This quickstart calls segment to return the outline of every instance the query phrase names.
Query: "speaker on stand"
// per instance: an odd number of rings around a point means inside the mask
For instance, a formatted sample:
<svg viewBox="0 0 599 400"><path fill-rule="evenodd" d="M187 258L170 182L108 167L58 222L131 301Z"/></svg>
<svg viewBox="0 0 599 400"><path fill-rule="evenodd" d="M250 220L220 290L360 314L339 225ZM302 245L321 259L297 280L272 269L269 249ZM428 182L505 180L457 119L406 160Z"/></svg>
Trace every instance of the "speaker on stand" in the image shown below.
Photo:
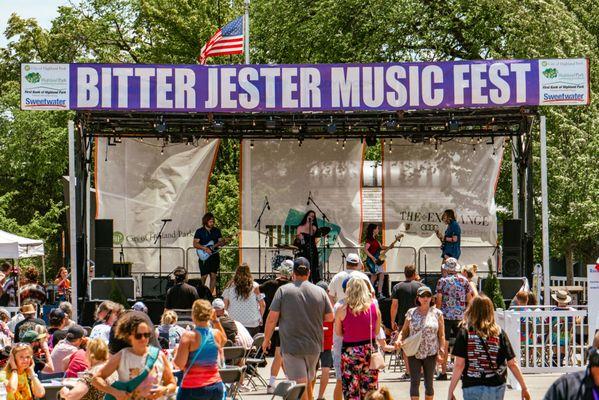
<svg viewBox="0 0 599 400"><path fill-rule="evenodd" d="M505 277L524 277L523 258L523 231L522 220L518 219L510 219L503 222L503 243L502 266L502 275Z"/></svg>
<svg viewBox="0 0 599 400"><path fill-rule="evenodd" d="M113 220L109 219L96 219L95 222L95 271L95 277L111 277L113 270Z"/></svg>

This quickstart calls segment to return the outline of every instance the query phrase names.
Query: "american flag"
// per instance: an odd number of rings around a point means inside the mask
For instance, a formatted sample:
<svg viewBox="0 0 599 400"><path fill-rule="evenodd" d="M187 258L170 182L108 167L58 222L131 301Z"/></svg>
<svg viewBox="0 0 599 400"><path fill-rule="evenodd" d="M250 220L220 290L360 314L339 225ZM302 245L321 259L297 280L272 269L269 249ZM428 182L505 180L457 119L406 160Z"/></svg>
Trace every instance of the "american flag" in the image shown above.
<svg viewBox="0 0 599 400"><path fill-rule="evenodd" d="M244 50L243 16L240 16L217 31L202 48L200 55L198 58L200 64L205 64L207 57L218 56L236 54L242 54Z"/></svg>

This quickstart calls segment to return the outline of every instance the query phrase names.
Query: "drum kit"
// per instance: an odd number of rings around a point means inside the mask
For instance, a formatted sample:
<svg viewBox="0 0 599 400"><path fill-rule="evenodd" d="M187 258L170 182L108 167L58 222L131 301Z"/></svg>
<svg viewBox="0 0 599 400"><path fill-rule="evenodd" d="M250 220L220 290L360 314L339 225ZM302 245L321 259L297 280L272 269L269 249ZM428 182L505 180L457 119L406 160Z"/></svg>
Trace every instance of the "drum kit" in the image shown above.
<svg viewBox="0 0 599 400"><path fill-rule="evenodd" d="M274 245L276 249L274 254L271 259L271 265L272 271L278 271L282 263L286 260L292 260L296 257L299 250L297 246L289 244L280 244L278 243ZM326 237L330 232L332 228L324 226L326 227L319 227L316 231L314 235L317 238ZM280 254L283 252L291 252L291 254Z"/></svg>

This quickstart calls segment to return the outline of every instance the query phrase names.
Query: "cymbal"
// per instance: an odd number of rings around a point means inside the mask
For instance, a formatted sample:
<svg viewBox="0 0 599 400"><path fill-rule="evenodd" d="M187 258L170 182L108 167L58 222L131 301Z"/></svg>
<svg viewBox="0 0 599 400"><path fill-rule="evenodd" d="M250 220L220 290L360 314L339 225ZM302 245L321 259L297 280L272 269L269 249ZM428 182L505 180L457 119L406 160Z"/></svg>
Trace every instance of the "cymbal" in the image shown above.
<svg viewBox="0 0 599 400"><path fill-rule="evenodd" d="M279 249L295 251L298 250L298 247L288 244L281 244L277 243L276 245L275 243L275 247Z"/></svg>
<svg viewBox="0 0 599 400"><path fill-rule="evenodd" d="M315 233L314 237L323 237L329 234L332 228L324 226L326 227L319 227Z"/></svg>

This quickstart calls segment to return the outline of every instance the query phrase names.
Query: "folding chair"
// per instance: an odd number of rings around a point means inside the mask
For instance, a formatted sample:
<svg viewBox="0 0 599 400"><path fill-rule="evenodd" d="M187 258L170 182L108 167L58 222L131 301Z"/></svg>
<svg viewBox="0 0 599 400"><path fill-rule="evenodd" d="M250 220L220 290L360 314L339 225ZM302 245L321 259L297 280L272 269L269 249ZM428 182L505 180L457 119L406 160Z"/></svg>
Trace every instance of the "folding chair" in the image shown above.
<svg viewBox="0 0 599 400"><path fill-rule="evenodd" d="M239 388L244 379L245 371L245 366L241 367L228 367L219 369L219 373L223 382L227 388L227 396L234 400L238 398L243 400L243 398L239 392Z"/></svg>
<svg viewBox="0 0 599 400"><path fill-rule="evenodd" d="M271 399L272 400L276 397L280 397L284 400L300 400L306 388L306 384L295 384L295 382L289 381L283 381L278 384L275 390Z"/></svg>
<svg viewBox="0 0 599 400"><path fill-rule="evenodd" d="M246 353L246 349L241 346L233 346L231 347L223 347L223 351L226 365L234 366L239 364L239 361L245 361Z"/></svg>
<svg viewBox="0 0 599 400"><path fill-rule="evenodd" d="M264 341L264 334L259 333L254 336L254 340L252 346L247 355L245 361L247 368L246 374L248 378L248 383L252 385L256 391L257 386L253 379L256 378L262 386L267 387L267 383L264 378L260 375L259 370L260 365L266 362L266 360L262 351L262 345Z"/></svg>

